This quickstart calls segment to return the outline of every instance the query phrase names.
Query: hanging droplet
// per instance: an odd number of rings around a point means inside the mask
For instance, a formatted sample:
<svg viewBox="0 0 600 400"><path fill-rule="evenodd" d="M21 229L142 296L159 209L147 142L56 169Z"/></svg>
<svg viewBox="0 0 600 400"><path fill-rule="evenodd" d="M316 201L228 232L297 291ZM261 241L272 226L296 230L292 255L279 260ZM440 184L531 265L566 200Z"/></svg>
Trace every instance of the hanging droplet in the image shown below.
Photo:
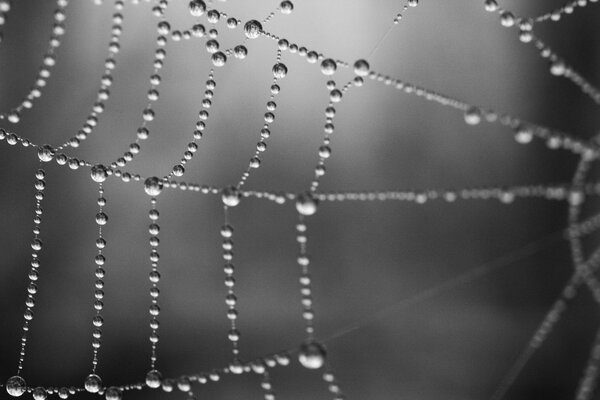
<svg viewBox="0 0 600 400"><path fill-rule="evenodd" d="M150 177L145 180L144 185L144 189L147 194L153 197L158 196L161 192L163 187L163 183L162 182L159 178L155 177Z"/></svg>
<svg viewBox="0 0 600 400"><path fill-rule="evenodd" d="M99 183L103 182L107 179L108 175L108 171L107 171L106 167L100 164L96 164L98 165L94 165L91 169L91 177L94 181Z"/></svg>
<svg viewBox="0 0 600 400"><path fill-rule="evenodd" d="M26 390L26 382L22 377L18 376L13 376L6 381L5 387L8 394L14 397L18 397L24 394Z"/></svg>
<svg viewBox="0 0 600 400"><path fill-rule="evenodd" d="M506 27L510 27L514 26L515 22L515 18L513 14L510 12L506 11L501 14L500 18L502 26Z"/></svg>
<svg viewBox="0 0 600 400"><path fill-rule="evenodd" d="M252 39L254 39L261 35L262 30L262 26L260 22L256 20L249 20L244 26L244 32L247 38Z"/></svg>
<svg viewBox="0 0 600 400"><path fill-rule="evenodd" d="M46 390L42 387L38 387L34 389L32 393L32 396L34 400L46 400L48 394L47 394Z"/></svg>
<svg viewBox="0 0 600 400"><path fill-rule="evenodd" d="M122 391L118 388L113 386L108 388L105 393L105 399L108 400L121 400L122 398Z"/></svg>
<svg viewBox="0 0 600 400"><path fill-rule="evenodd" d="M320 368L324 365L326 356L326 351L324 347L320 343L313 341L307 341L301 345L299 355L299 361L305 368L312 369L316 369Z"/></svg>
<svg viewBox="0 0 600 400"><path fill-rule="evenodd" d="M330 76L328 75L333 75L336 71L337 67L337 63L332 59L328 58L328 59L323 60L321 64L321 72L325 75Z"/></svg>
<svg viewBox="0 0 600 400"><path fill-rule="evenodd" d="M102 387L102 381L100 377L98 375L94 374L89 374L85 380L84 385L86 391L90 393L97 393Z"/></svg>
<svg viewBox="0 0 600 400"><path fill-rule="evenodd" d="M234 53L235 57L239 59L243 59L247 57L248 51L246 47L242 45L237 45L234 49Z"/></svg>
<svg viewBox="0 0 600 400"><path fill-rule="evenodd" d="M359 76L367 76L369 73L370 67L369 63L365 60L363 59L359 59L361 60L357 60L354 64L354 73Z"/></svg>
<svg viewBox="0 0 600 400"><path fill-rule="evenodd" d="M39 147L38 152L37 152L39 160L43 162L51 162L54 156L54 151L51 146L47 145L46 145Z"/></svg>
<svg viewBox="0 0 600 400"><path fill-rule="evenodd" d="M408 0L408 6L412 7L416 7L418 4L418 0Z"/></svg>
<svg viewBox="0 0 600 400"><path fill-rule="evenodd" d="M520 125L517 129L515 133L515 139L518 143L523 144L527 144L531 142L533 138L533 133L530 127L524 125Z"/></svg>
<svg viewBox="0 0 600 400"><path fill-rule="evenodd" d="M205 1L198 0L194 0L189 2L189 10L192 16L197 17L199 17L203 15L206 10L206 6L204 2Z"/></svg>
<svg viewBox="0 0 600 400"><path fill-rule="evenodd" d="M106 224L108 220L108 216L104 213L103 212L96 214L96 215L95 219L97 224L102 226Z"/></svg>
<svg viewBox="0 0 600 400"><path fill-rule="evenodd" d="M497 0L485 0L484 6L486 11L491 12L493 12L497 10L498 9L498 5L496 1Z"/></svg>
<svg viewBox="0 0 600 400"><path fill-rule="evenodd" d="M551 63L550 70L551 74L557 76L561 76L565 74L566 68L565 63L561 60L557 60Z"/></svg>
<svg viewBox="0 0 600 400"><path fill-rule="evenodd" d="M145 381L147 386L154 389L159 388L161 385L162 376L160 372L156 370L152 370L147 373Z"/></svg>
<svg viewBox="0 0 600 400"><path fill-rule="evenodd" d="M317 210L318 206L318 200L313 197L311 193L307 192L298 195L296 202L296 209L301 215L308 216L315 214Z"/></svg>
<svg viewBox="0 0 600 400"><path fill-rule="evenodd" d="M212 57L212 61L215 66L217 67L221 67L225 65L227 60L227 57L223 52L219 51L215 53L214 53Z"/></svg>
<svg viewBox="0 0 600 400"><path fill-rule="evenodd" d="M466 123L470 125L476 125L480 123L482 118L480 109L475 107L470 107L465 111L464 118Z"/></svg>
<svg viewBox="0 0 600 400"><path fill-rule="evenodd" d="M225 205L229 207L234 207L238 205L241 199L241 195L239 191L236 187L232 186L231 186L224 189L223 188L222 195L222 200Z"/></svg>
<svg viewBox="0 0 600 400"><path fill-rule="evenodd" d="M279 79L284 78L287 74L288 70L286 65L282 63L278 63L273 66L272 71L275 77Z"/></svg>
<svg viewBox="0 0 600 400"><path fill-rule="evenodd" d="M287 0L286 1L282 1L280 4L280 7L282 14L291 14L294 8L294 6L292 2Z"/></svg>

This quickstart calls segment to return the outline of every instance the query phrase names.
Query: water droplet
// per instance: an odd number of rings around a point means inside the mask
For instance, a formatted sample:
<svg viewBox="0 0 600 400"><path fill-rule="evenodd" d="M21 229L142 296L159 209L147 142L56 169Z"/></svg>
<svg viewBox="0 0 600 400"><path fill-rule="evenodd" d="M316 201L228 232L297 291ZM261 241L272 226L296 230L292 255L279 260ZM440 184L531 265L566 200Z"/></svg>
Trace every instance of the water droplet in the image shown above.
<svg viewBox="0 0 600 400"><path fill-rule="evenodd" d="M294 7L293 3L291 1L285 0L287 1L283 1L280 3L280 7L282 14L289 14L293 11Z"/></svg>
<svg viewBox="0 0 600 400"><path fill-rule="evenodd" d="M326 356L326 351L324 347L319 343L314 341L309 341L302 344L300 348L299 357L299 361L305 368L312 369L316 369L320 368L324 365Z"/></svg>
<svg viewBox="0 0 600 400"><path fill-rule="evenodd" d="M252 39L254 39L261 35L262 30L262 26L260 22L256 20L249 20L244 26L244 32L247 38Z"/></svg>
<svg viewBox="0 0 600 400"><path fill-rule="evenodd" d="M247 57L248 51L246 47L242 45L239 45L234 48L234 53L235 57L239 59L243 59Z"/></svg>
<svg viewBox="0 0 600 400"><path fill-rule="evenodd" d="M219 49L220 46L218 41L214 39L212 39L207 41L205 46L207 51L212 54L216 53Z"/></svg>
<svg viewBox="0 0 600 400"><path fill-rule="evenodd" d="M358 60L354 63L354 73L359 76L367 76L369 73L370 68L369 64L366 60L362 59Z"/></svg>
<svg viewBox="0 0 600 400"><path fill-rule="evenodd" d="M54 156L54 151L51 146L47 145L43 145L45 146L41 146L38 150L38 157L40 161L45 162L51 162Z"/></svg>
<svg viewBox="0 0 600 400"><path fill-rule="evenodd" d="M18 376L13 376L7 380L5 387L8 394L14 397L18 397L25 393L26 389L26 382L22 377Z"/></svg>
<svg viewBox="0 0 600 400"><path fill-rule="evenodd" d="M241 199L241 195L239 191L236 187L231 186L224 189L223 188L222 195L222 200L225 205L229 207L234 207L238 205Z"/></svg>
<svg viewBox="0 0 600 400"><path fill-rule="evenodd" d="M46 390L42 387L38 387L34 389L32 395L34 400L46 400L47 396L47 394Z"/></svg>
<svg viewBox="0 0 600 400"><path fill-rule="evenodd" d="M517 128L517 129L515 133L515 139L518 143L523 144L527 144L531 142L533 138L533 132L528 126L522 125Z"/></svg>
<svg viewBox="0 0 600 400"><path fill-rule="evenodd" d="M501 14L500 18L502 26L506 27L510 27L514 26L515 22L515 18L513 14L510 12L506 11Z"/></svg>
<svg viewBox="0 0 600 400"><path fill-rule="evenodd" d="M496 1L497 0L485 0L485 5L484 3L485 9L485 10L489 12L493 12L497 10L498 9L498 5Z"/></svg>
<svg viewBox="0 0 600 400"><path fill-rule="evenodd" d="M108 388L105 393L105 399L108 400L121 400L122 398L122 391L118 388L113 386Z"/></svg>
<svg viewBox="0 0 600 400"><path fill-rule="evenodd" d="M275 77L279 79L284 78L287 74L288 70L286 65L282 63L278 63L273 66L272 71Z"/></svg>
<svg viewBox="0 0 600 400"><path fill-rule="evenodd" d="M465 111L464 118L466 123L470 125L476 125L480 123L481 121L481 110L478 108L474 107L470 107Z"/></svg>
<svg viewBox="0 0 600 400"><path fill-rule="evenodd" d="M563 61L561 60L557 60L553 62L552 63L550 67L550 71L552 75L559 76L564 75L565 71L566 71L566 67Z"/></svg>
<svg viewBox="0 0 600 400"><path fill-rule="evenodd" d="M337 63L332 59L327 59L323 60L321 64L321 72L325 75L330 76L328 75L333 75L336 71L337 67Z"/></svg>
<svg viewBox="0 0 600 400"><path fill-rule="evenodd" d="M218 67L221 67L225 65L227 60L226 56L223 52L219 51L215 53L214 53L212 57L212 61L214 66Z"/></svg>
<svg viewBox="0 0 600 400"><path fill-rule="evenodd" d="M89 374L85 380L84 385L86 391L90 393L97 393L102 387L102 381L100 377L98 375L94 374Z"/></svg>
<svg viewBox="0 0 600 400"><path fill-rule="evenodd" d="M91 177L94 181L99 183L103 182L107 179L108 175L108 173L107 168L100 164L97 164L91 168Z"/></svg>
<svg viewBox="0 0 600 400"><path fill-rule="evenodd" d="M317 210L318 206L318 200L313 197L311 193L307 192L298 195L296 201L296 209L301 215L308 216L315 214Z"/></svg>
<svg viewBox="0 0 600 400"><path fill-rule="evenodd" d="M162 376L160 372L156 370L152 370L147 373L145 381L147 386L154 389L159 388L161 385Z"/></svg>
<svg viewBox="0 0 600 400"><path fill-rule="evenodd" d="M144 185L144 189L147 194L153 197L157 196L161 193L163 186L162 182L159 178L155 177L150 177L145 180Z"/></svg>
<svg viewBox="0 0 600 400"><path fill-rule="evenodd" d="M206 10L206 6L204 2L205 1L198 0L194 0L189 2L189 10L192 16L197 17L202 16Z"/></svg>

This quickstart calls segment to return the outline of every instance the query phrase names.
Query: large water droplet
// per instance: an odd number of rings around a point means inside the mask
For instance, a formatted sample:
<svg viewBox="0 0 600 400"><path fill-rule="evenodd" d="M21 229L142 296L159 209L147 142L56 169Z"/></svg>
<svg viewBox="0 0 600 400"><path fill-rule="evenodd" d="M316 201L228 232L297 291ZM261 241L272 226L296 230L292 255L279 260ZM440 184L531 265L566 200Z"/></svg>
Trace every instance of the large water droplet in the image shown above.
<svg viewBox="0 0 600 400"><path fill-rule="evenodd" d="M297 196L296 207L297 210L301 215L308 216L315 214L317 210L318 206L318 200L314 198L311 194L307 192L308 193L302 193Z"/></svg>
<svg viewBox="0 0 600 400"><path fill-rule="evenodd" d="M18 397L25 393L26 389L26 382L22 377L18 376L13 376L7 380L5 387L8 394L14 397Z"/></svg>
<svg viewBox="0 0 600 400"><path fill-rule="evenodd" d="M326 351L324 347L319 343L314 341L309 341L302 344L300 348L299 357L299 361L305 368L312 369L316 369L320 368L324 365L326 356Z"/></svg>
<svg viewBox="0 0 600 400"><path fill-rule="evenodd" d="M354 63L354 73L359 76L367 76L369 73L370 68L369 64L366 60L362 59L358 60Z"/></svg>
<svg viewBox="0 0 600 400"><path fill-rule="evenodd" d="M273 66L272 71L275 77L279 79L284 78L287 74L288 70L286 65L282 63L278 63Z"/></svg>
<svg viewBox="0 0 600 400"><path fill-rule="evenodd" d="M96 164L98 165L94 165L91 169L91 177L94 181L99 183L103 182L107 179L108 175L108 173L107 168L100 164Z"/></svg>
<svg viewBox="0 0 600 400"><path fill-rule="evenodd" d="M261 35L262 30L262 26L260 22L256 20L249 20L244 26L244 32L247 38L252 39L254 39Z"/></svg>
<svg viewBox="0 0 600 400"><path fill-rule="evenodd" d="M94 374L89 374L85 380L84 385L86 391L90 393L97 393L102 387L102 381L100 377L98 375Z"/></svg>
<svg viewBox="0 0 600 400"><path fill-rule="evenodd" d="M325 75L332 75L336 72L337 66L336 62L332 59L327 59L323 60L321 64L321 72Z"/></svg>
<svg viewBox="0 0 600 400"><path fill-rule="evenodd" d="M112 386L114 387L110 387L106 390L105 395L106 400L121 400L122 398L122 392L119 388Z"/></svg>
<svg viewBox="0 0 600 400"><path fill-rule="evenodd" d="M155 389L160 387L161 385L162 376L160 372L156 370L152 370L147 373L145 382L146 382L147 387Z"/></svg>
<svg viewBox="0 0 600 400"><path fill-rule="evenodd" d="M238 205L241 199L241 195L239 191L236 187L231 186L224 189L223 188L222 195L222 200L225 205L229 207L234 207Z"/></svg>
<svg viewBox="0 0 600 400"><path fill-rule="evenodd" d="M159 178L155 177L150 177L145 180L144 185L144 189L147 194L153 197L157 196L161 193L163 186L162 182Z"/></svg>

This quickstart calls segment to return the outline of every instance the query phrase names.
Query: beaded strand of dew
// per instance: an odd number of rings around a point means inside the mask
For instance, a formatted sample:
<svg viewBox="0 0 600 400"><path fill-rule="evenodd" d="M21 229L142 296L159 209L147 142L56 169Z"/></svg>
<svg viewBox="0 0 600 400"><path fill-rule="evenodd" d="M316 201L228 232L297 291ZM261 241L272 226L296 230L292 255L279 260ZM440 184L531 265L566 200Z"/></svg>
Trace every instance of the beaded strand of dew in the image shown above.
<svg viewBox="0 0 600 400"><path fill-rule="evenodd" d="M277 49L276 63L272 66L272 72L274 77L270 89L270 97L266 104L266 111L263 117L264 123L260 132L260 139L256 146L255 151L249 162L249 164L246 170L242 175L236 187L239 190L246 182L250 174L252 169L258 169L261 165L261 161L260 154L264 152L267 148L267 141L271 135L270 125L275 121L275 111L277 107L275 99L280 90L280 86L277 82L286 76L288 72L287 66L281 62L281 49Z"/></svg>
<svg viewBox="0 0 600 400"><path fill-rule="evenodd" d="M235 293L235 284L233 258L233 227L230 225L228 208L236 206L240 200L238 193L230 193L224 192L222 198L223 203L224 225L220 228L220 233L222 240L222 255L224 262L223 270L225 274L225 279L224 281L227 293L226 295L227 317L230 322L230 328L227 336L229 341L231 342L233 358L229 367L229 371L234 374L239 374L243 373L243 365L239 358L239 347L240 333L237 327L238 312L237 307L237 297Z"/></svg>
<svg viewBox="0 0 600 400"><path fill-rule="evenodd" d="M515 132L515 139L520 143L528 143L535 137L546 141L548 148L569 150L574 153L579 154L589 151L598 152L598 146L575 137L570 134L556 129L552 129L506 114L502 114L492 110L482 108L420 86L415 85L371 70L368 61L361 59L354 63L354 73L360 77L367 77L372 80L383 83L407 94L417 96L444 106L450 107L463 112L465 122L469 125L477 125L484 120L489 123L496 123L509 128ZM277 41L282 50L288 50L291 54L305 55L310 64L326 57L320 54L308 50L304 47L300 47L296 44L289 44L288 40L260 29L256 31L258 35L263 35ZM336 66L349 67L348 63L342 60L335 60ZM261 25L256 21L250 21L255 23Z"/></svg>
<svg viewBox="0 0 600 400"><path fill-rule="evenodd" d="M113 83L113 72L116 67L116 57L120 50L120 41L123 30L123 16L122 11L124 7L124 0L115 0L114 5L114 12L112 16L111 36L108 47L108 54L104 61L104 71L101 79L100 86L96 94L96 99L81 129L72 137L55 149L60 151L67 147L78 148L81 142L87 139L89 135L93 132L98 123L99 116L104 112L106 103L110 97L110 88Z"/></svg>
<svg viewBox="0 0 600 400"><path fill-rule="evenodd" d="M95 299L94 304L95 314L92 320L93 329L92 336L92 346L93 350L92 371L85 379L84 386L85 390L90 393L98 393L102 388L102 381L100 377L96 372L98 363L98 353L101 346L104 319L102 315L104 294L104 286L105 268L106 260L103 251L107 243L103 236L103 227L108 221L108 217L104 210L106 203L106 199L104 193L103 183L107 178L110 172L102 165L95 165L91 170L91 179L98 184L98 212L95 217L95 221L98 226L98 236L95 243L98 252L94 258L94 262L96 266L95 275L96 280L94 285L95 289L94 295Z"/></svg>
<svg viewBox="0 0 600 400"><path fill-rule="evenodd" d="M303 202L300 198L296 204L298 215L298 222L296 225L296 239L299 245L299 252L296 263L300 266L301 272L300 276L302 313L302 317L304 321L305 339L300 347L298 357L299 362L306 368L311 369L319 369L324 365L326 358L326 350L323 344L322 344L315 339L313 322L314 318L312 287L311 277L309 271L310 258L307 252L307 226L304 221L305 216L313 215L317 209L317 203L313 201L307 202Z"/></svg>
<svg viewBox="0 0 600 400"><path fill-rule="evenodd" d="M212 106L212 101L216 84L214 77L214 70L211 69L205 85L206 90L205 90L203 99L201 103L203 109L199 111L198 118L195 124L192 141L187 144L186 150L178 164L174 165L171 171L163 180L167 180L173 176L180 177L184 175L187 162L191 161L198 148L197 141L203 137L203 133L206 127L206 123L209 117L209 113L208 109Z"/></svg>
<svg viewBox="0 0 600 400"><path fill-rule="evenodd" d="M30 245L32 250L30 268L28 275L29 281L27 288L27 295L25 303L26 308L23 314L23 322L19 356L16 375L9 378L6 383L5 387L9 395L16 397L20 396L28 389L25 380L21 377L26 351L28 335L30 324L33 319L33 309L35 305L35 296L38 290L37 282L39 278L39 269L41 265L39 258L39 254L43 246L42 240L40 238L40 227L42 220L43 211L41 204L45 196L44 191L46 187L45 177L46 177L45 171L41 168L41 163L46 162L42 151L40 157L40 165L35 174L35 179L34 186L36 190L34 211L35 215L33 219L34 224L33 233L34 235Z"/></svg>
<svg viewBox="0 0 600 400"><path fill-rule="evenodd" d="M159 215L157 208L157 197L161 192L163 188L163 183L158 177L152 177L146 179L144 183L144 189L147 195L151 196L151 208L149 211L150 224L148 229L150 236L149 241L151 250L150 257L151 270L149 274L149 278L151 285L150 290L151 304L149 310L151 316L150 325L151 332L149 339L151 344L150 369L146 376L146 385L151 388L155 389L161 386L162 374L156 369L157 353L157 347L159 340L158 330L159 328L159 322L158 317L160 313L160 309L158 301L160 293L158 283L160 282L161 276L158 270L160 256L158 252L159 240L158 235L160 231L160 227L158 223Z"/></svg>
<svg viewBox="0 0 600 400"><path fill-rule="evenodd" d="M50 37L47 49L42 61L42 65L39 70L32 87L20 103L9 111L0 114L0 120L6 119L13 124L19 123L21 118L21 112L25 109L29 109L33 107L33 103L35 99L41 97L43 89L46 85L52 69L56 63L55 51L61 44L60 39L65 33L64 21L66 20L66 16L65 9L68 4L68 0L57 0L56 4L56 8L53 14L53 22L52 33Z"/></svg>
<svg viewBox="0 0 600 400"><path fill-rule="evenodd" d="M533 43L541 57L549 61L550 69L550 73L555 76L562 76L568 79L580 89L585 94L593 100L596 104L600 104L600 91L569 65L548 46L542 40L535 36L533 32L534 20L529 18L517 18L510 12L502 9L496 5L492 5L486 4L486 10L490 12L498 12L500 15L500 21L503 27L519 27L519 40L524 43Z"/></svg>
<svg viewBox="0 0 600 400"><path fill-rule="evenodd" d="M110 168L114 170L119 167L123 167L135 157L141 151L140 142L145 140L149 137L148 123L154 120L155 116L153 105L159 98L159 91L157 90L162 80L160 73L167 55L165 48L167 41L167 36L170 31L170 25L164 17L164 13L169 4L166 0L161 0L153 9L154 15L160 19L157 25L158 35L156 41L155 55L153 62L153 70L150 76L150 87L147 93L148 102L142 113L142 122L137 131L135 141L130 144L128 151L124 152L122 156L110 164Z"/></svg>

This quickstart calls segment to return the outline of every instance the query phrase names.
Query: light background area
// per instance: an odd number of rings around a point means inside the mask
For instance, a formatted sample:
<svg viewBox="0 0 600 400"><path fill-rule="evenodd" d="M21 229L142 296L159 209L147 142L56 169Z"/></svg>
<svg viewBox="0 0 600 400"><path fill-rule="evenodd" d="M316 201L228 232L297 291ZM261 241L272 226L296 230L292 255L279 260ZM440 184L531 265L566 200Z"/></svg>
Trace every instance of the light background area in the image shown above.
<svg viewBox="0 0 600 400"><path fill-rule="evenodd" d="M572 269L566 240L545 247L478 280L367 322L374 314L566 227L566 203L519 199L508 206L495 201L460 203L324 203L308 222L317 337L326 339L357 323L361 328L326 343L330 359L348 399L487 399L558 295ZM492 125L467 126L459 113L368 80L363 87L351 89L337 108L331 155L321 187L322 191L449 188L562 183L570 181L578 158L566 152L548 150L543 142L517 145L510 130ZM481 0L422 0L417 8L411 8L369 60L373 70L467 101L589 138L597 132L598 109L564 79L553 77L533 47L519 43L516 30L501 27L497 15L485 12ZM48 187L43 205L41 276L23 376L32 385L81 386L90 369L97 191L86 169L75 171L51 163L46 166ZM230 355L219 231L223 219L219 197L167 190L159 196L161 273L159 368L169 378L227 364ZM232 210L242 358L247 359L298 345L303 341L293 206L248 199ZM149 365L148 198L141 186L111 179L105 184L109 222L103 230L108 243L104 334L98 371L107 385L142 381ZM276 55L276 41L260 38L246 43L250 54L242 61L233 58L214 74L217 85L206 132L195 157L186 168L185 181L223 186L236 183L258 142ZM87 0L72 0L67 9L66 33L44 95L13 130L39 143L59 144L79 130L96 97L110 33L111 1L98 6ZM290 71L280 84L275 121L261 168L254 171L247 184L248 189L301 192L308 188L322 140L327 77L301 57L284 52L282 59ZM15 374L27 279L34 200L33 175L38 163L34 150L0 145L0 377ZM126 4L121 48L109 101L94 134L71 154L104 163L119 157L135 137L149 86L157 21L148 3ZM168 44L155 121L149 124L150 136L129 168L145 176L165 176L189 143L211 64L202 39ZM368 56L403 3L389 0L297 0L292 15L277 15L265 29L310 49L350 62ZM564 321L527 367L507 399L564 398L573 395L598 324L597 311L585 289ZM0 109L6 110L19 101L30 86L46 47L54 4L47 0L14 1L0 50ZM537 34L592 82L599 83L600 6L593 5L562 21L541 26ZM318 374L295 365L273 371L274 388L280 399L331 398ZM250 375L195 389L198 398L260 399L259 379ZM279 2L231 0L214 4L242 20L264 18ZM536 15L563 4L559 1L511 1L501 4L522 15ZM175 30L193 25L186 2L172 1L166 16ZM242 42L243 28L229 30L222 21L218 26L222 49ZM127 399L186 395L147 391L126 394ZM352 78L352 71L339 69L334 78L340 87Z"/></svg>

